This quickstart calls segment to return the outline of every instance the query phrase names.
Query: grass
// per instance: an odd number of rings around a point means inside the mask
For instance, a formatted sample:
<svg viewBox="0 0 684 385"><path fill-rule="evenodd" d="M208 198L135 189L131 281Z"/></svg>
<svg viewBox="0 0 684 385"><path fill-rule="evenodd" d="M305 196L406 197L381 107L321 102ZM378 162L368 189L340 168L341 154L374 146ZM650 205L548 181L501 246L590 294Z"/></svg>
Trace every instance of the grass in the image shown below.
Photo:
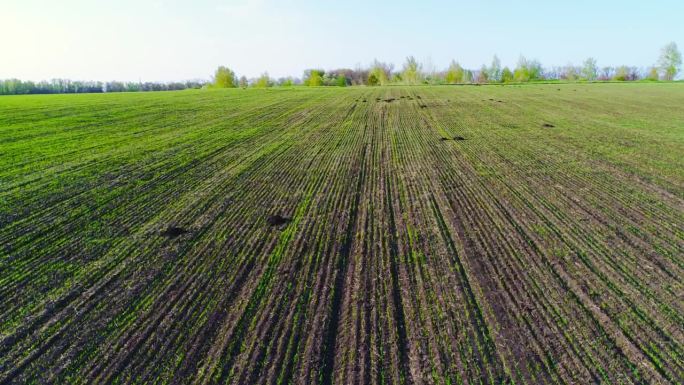
<svg viewBox="0 0 684 385"><path fill-rule="evenodd" d="M56 95L0 97L0 383L428 383L539 384L600 383L613 384L680 383L684 380L684 313L681 301L684 253L684 85L676 83L601 83L447 87L309 88L187 91L131 94ZM266 221L273 214L290 220L273 227ZM169 236L169 226L185 230Z"/></svg>

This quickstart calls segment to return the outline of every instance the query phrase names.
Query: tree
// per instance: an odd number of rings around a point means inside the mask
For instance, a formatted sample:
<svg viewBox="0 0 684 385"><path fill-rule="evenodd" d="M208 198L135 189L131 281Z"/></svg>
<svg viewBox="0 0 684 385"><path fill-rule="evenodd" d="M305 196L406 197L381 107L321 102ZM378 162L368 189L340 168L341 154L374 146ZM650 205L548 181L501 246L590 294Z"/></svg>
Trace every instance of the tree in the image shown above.
<svg viewBox="0 0 684 385"><path fill-rule="evenodd" d="M488 70L486 66L487 65L482 65L481 69L479 71L476 79L476 83L486 83L488 80Z"/></svg>
<svg viewBox="0 0 684 385"><path fill-rule="evenodd" d="M594 58L590 57L585 60L581 71L581 75L583 80L589 81L593 81L597 79L598 73L598 69L596 61Z"/></svg>
<svg viewBox="0 0 684 385"><path fill-rule="evenodd" d="M247 77L243 75L243 76L240 77L239 82L239 87L243 88L247 88L249 84Z"/></svg>
<svg viewBox="0 0 684 385"><path fill-rule="evenodd" d="M345 87L348 85L348 81L347 77L341 74L339 74L336 78L336 85L340 87Z"/></svg>
<svg viewBox="0 0 684 385"><path fill-rule="evenodd" d="M608 66L601 68L601 72L599 76L599 79L605 81L611 80L615 71L613 67Z"/></svg>
<svg viewBox="0 0 684 385"><path fill-rule="evenodd" d="M618 81L627 81L629 77L629 69L628 67L623 65L617 68L616 67L615 73L613 76L613 80Z"/></svg>
<svg viewBox="0 0 684 385"><path fill-rule="evenodd" d="M228 68L221 65L216 71L214 77L214 85L218 88L232 88L236 87L237 82L236 77L234 72Z"/></svg>
<svg viewBox="0 0 684 385"><path fill-rule="evenodd" d="M580 71L573 65L572 64L568 64L562 71L562 78L569 81L576 81L579 77L579 73Z"/></svg>
<svg viewBox="0 0 684 385"><path fill-rule="evenodd" d="M514 75L512 71L507 67L506 67L502 70L501 75L501 82L506 83L510 83L514 81Z"/></svg>
<svg viewBox="0 0 684 385"><path fill-rule="evenodd" d="M464 83L464 70L459 63L452 60L452 61L445 75L445 79L446 83L451 84Z"/></svg>
<svg viewBox="0 0 684 385"><path fill-rule="evenodd" d="M661 54L659 60L659 65L662 74L662 78L669 81L674 80L681 68L682 62L682 55L677 46L675 42L671 42L661 49Z"/></svg>
<svg viewBox="0 0 684 385"><path fill-rule="evenodd" d="M318 86L323 86L323 77L326 71L315 69L311 69L304 72L304 84L311 87Z"/></svg>
<svg viewBox="0 0 684 385"><path fill-rule="evenodd" d="M401 75L402 80L407 84L419 84L421 81L421 66L413 56L409 56L406 60Z"/></svg>
<svg viewBox="0 0 684 385"><path fill-rule="evenodd" d="M529 60L522 56L521 56L518 62L518 65L514 72L514 77L516 81L523 82L538 80L542 79L542 68L540 63L536 60Z"/></svg>
<svg viewBox="0 0 684 385"><path fill-rule="evenodd" d="M254 82L254 87L259 88L266 88L272 86L272 82L267 72L265 72Z"/></svg>
<svg viewBox="0 0 684 385"><path fill-rule="evenodd" d="M652 81L658 81L659 79L658 68L654 66L650 68L647 76L646 79Z"/></svg>
<svg viewBox="0 0 684 385"><path fill-rule="evenodd" d="M279 78L277 82L278 86L283 87L290 87L294 85L294 79L291 77L281 77L283 78Z"/></svg>
<svg viewBox="0 0 684 385"><path fill-rule="evenodd" d="M388 83L392 72L393 66L379 61L375 60L371 66L369 72L367 85L384 85Z"/></svg>
<svg viewBox="0 0 684 385"><path fill-rule="evenodd" d="M500 82L501 80L501 64L499 59L495 54L492 61L491 67L488 68L486 74L487 80L491 82Z"/></svg>

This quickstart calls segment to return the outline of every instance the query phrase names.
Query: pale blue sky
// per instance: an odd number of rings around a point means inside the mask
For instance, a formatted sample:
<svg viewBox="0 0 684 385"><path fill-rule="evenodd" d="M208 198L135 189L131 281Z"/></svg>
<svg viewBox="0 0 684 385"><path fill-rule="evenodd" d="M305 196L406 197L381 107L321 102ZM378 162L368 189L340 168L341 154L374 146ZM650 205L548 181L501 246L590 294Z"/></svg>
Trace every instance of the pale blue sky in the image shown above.
<svg viewBox="0 0 684 385"><path fill-rule="evenodd" d="M673 40L684 50L684 0L507 1L501 0L477 1L378 1L238 0L0 0L0 77L39 80L59 77L88 80L127 80L166 81L209 78L217 65L228 65L240 75L256 76L265 71L274 77L290 75L301 76L303 69L314 67L328 69L368 64L375 58L400 66L406 56L411 55L440 69L454 59L475 70L497 53L504 65L514 66L521 54L541 61L544 66L579 64L588 56L596 57L600 66L625 64L646 67L656 63L661 46Z"/></svg>

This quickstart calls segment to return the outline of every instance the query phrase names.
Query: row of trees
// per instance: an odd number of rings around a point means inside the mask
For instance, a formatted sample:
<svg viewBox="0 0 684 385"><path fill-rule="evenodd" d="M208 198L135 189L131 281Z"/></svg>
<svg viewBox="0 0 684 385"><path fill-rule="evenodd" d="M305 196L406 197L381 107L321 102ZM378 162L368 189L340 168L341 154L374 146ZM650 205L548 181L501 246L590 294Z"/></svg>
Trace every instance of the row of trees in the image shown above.
<svg viewBox="0 0 684 385"><path fill-rule="evenodd" d="M368 68L326 70L318 69L310 69L305 71L302 79L291 77L272 79L267 72L256 78L249 79L244 76L239 77L229 68L222 66L217 69L212 82L194 81L169 83L137 82L107 82L75 81L60 79L39 82L23 81L16 79L0 80L0 95L23 94L86 93L160 91L206 88L256 87L289 86L297 85L314 86L335 86L403 84L411 85L424 84L501 83L538 81L543 80L584 81L600 81L674 80L681 69L683 56L674 42L663 47L657 65L645 69L627 66L611 67L599 67L594 58L587 58L581 66L570 65L545 69L538 60L531 60L521 56L515 68L502 67L499 59L496 55L489 66L484 65L478 70L465 69L454 60L445 71L436 71L430 66L426 68L412 56L408 57L400 70L394 71L394 65L375 60Z"/></svg>
<svg viewBox="0 0 684 385"><path fill-rule="evenodd" d="M484 65L478 70L465 69L457 61L452 61L447 70L424 69L422 64L412 56L408 57L400 70L394 71L394 65L375 60L367 69L339 69L328 71L320 69L310 69L305 71L302 79L291 78L271 79L266 72L258 78L250 79L243 77L238 79L234 72L225 67L219 67L211 84L215 87L257 87L288 86L302 84L306 86L335 86L404 84L408 85L425 84L503 83L559 80L566 81L599 81L674 80L681 69L682 56L675 43L670 43L663 48L657 65L645 69L629 66L607 67L599 67L595 58L588 58L579 66L571 65L545 69L538 60L531 60L521 55L515 68L503 67L499 59L496 55L489 66Z"/></svg>
<svg viewBox="0 0 684 385"><path fill-rule="evenodd" d="M109 82L79 81L73 81L65 79L54 79L50 81L32 82L34 81L22 81L18 79L7 79L5 80L0 80L0 95L43 94L84 93L127 92L166 91L190 89L198 89L204 86L207 82L199 81L175 82L170 83L142 82L119 82L115 81Z"/></svg>

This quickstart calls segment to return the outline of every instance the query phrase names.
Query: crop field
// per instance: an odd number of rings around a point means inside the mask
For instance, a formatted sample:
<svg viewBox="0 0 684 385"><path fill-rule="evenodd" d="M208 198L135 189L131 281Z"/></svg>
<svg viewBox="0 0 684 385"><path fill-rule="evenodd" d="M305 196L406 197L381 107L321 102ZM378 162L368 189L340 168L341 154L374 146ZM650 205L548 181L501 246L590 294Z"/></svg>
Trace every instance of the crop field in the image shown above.
<svg viewBox="0 0 684 385"><path fill-rule="evenodd" d="M498 384L680 384L684 382L684 84L560 84L505 86L249 89L120 94L0 97L0 384Z"/></svg>

